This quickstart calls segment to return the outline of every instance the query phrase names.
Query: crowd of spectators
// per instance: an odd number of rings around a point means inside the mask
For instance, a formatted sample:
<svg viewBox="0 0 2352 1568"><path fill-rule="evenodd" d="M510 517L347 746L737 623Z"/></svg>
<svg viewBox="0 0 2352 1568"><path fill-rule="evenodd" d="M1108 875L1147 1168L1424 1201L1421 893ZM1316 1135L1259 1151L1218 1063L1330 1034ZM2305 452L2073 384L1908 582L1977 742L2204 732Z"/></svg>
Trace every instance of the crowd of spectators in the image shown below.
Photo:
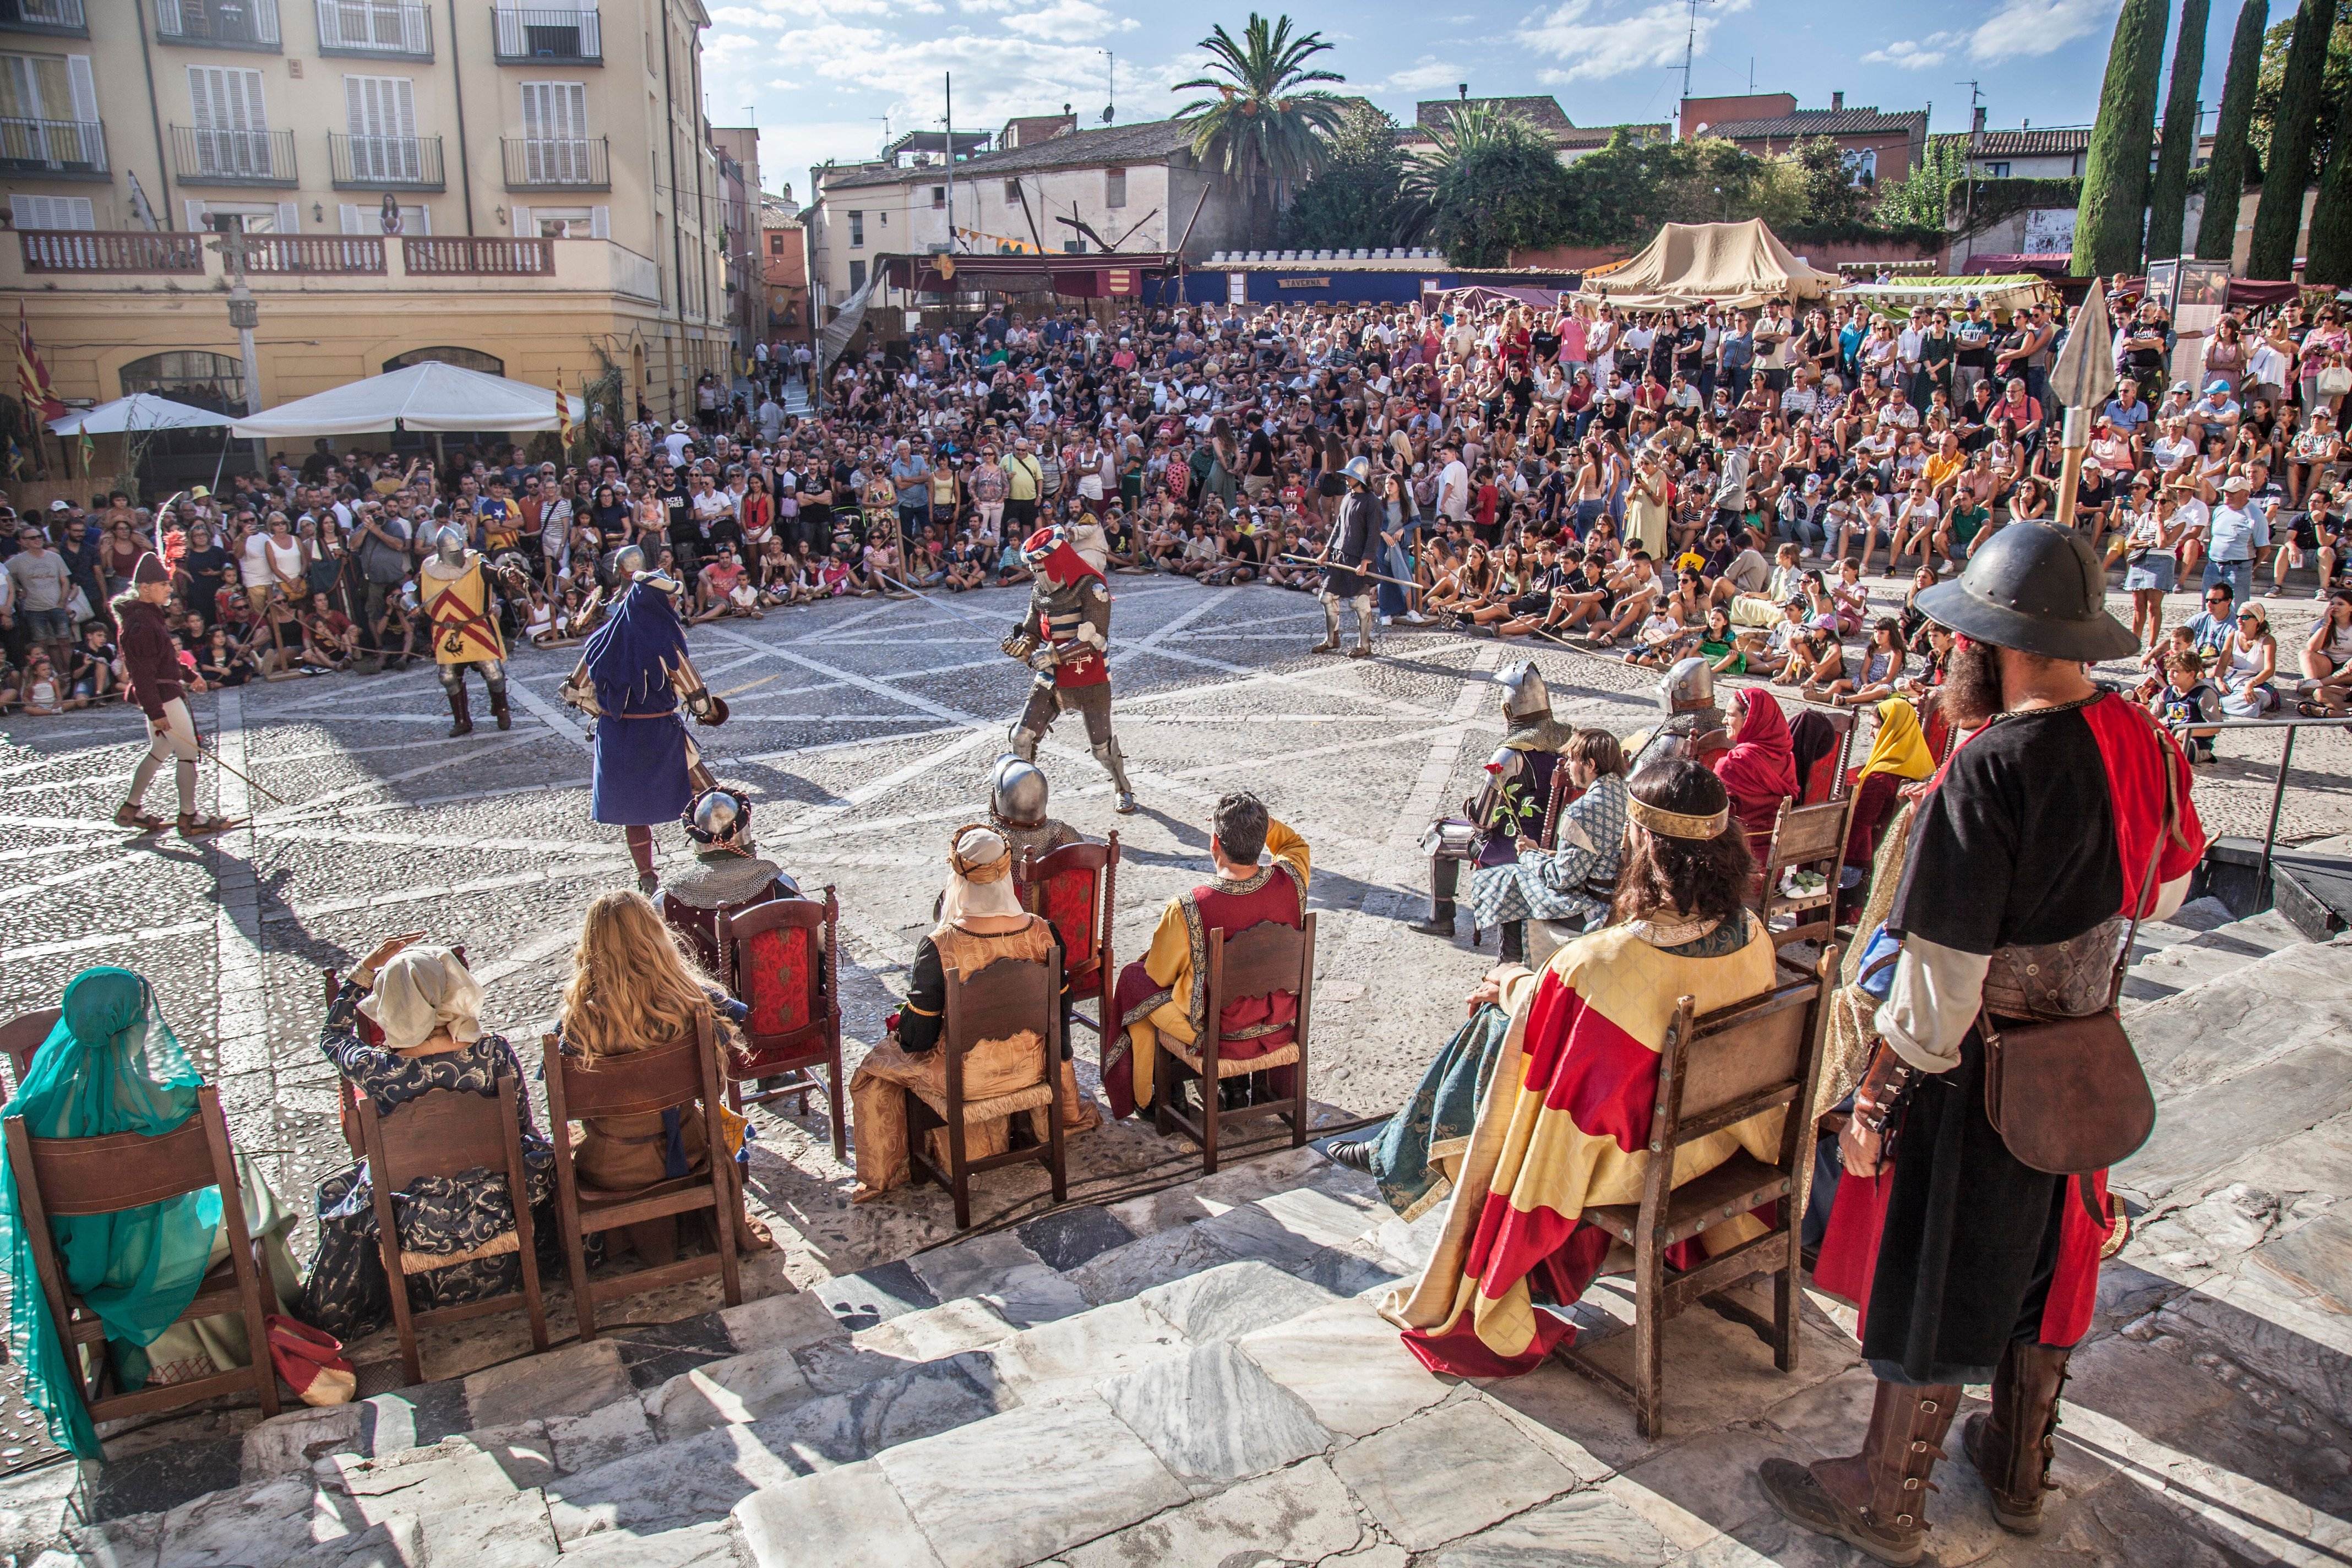
<svg viewBox="0 0 2352 1568"><path fill-rule="evenodd" d="M1942 654L1912 597L2012 520L2057 517L2062 463L2046 379L2066 323L2047 302L2000 313L1966 297L1934 305L1622 311L1607 304L1144 309L989 313L837 361L810 412L808 356L779 349L732 388L708 375L693 389L694 420L599 426L568 454L552 438L447 455L316 448L149 512L120 494L0 522L7 660L0 700L48 713L119 695L106 603L144 550L160 547L176 572L173 616L201 679L218 685L429 658L413 587L416 561L452 526L493 563L509 643L564 644L592 627L623 543L688 579L693 619L756 616L827 597L977 587L1021 581L1020 541L1042 522L1097 526L1112 569L1310 590L1349 458L1367 456L1381 509L1380 618L1487 637L1564 639L1644 664L1702 654L1723 673L1765 676L1822 701L1861 702L1935 682ZM2205 593L2189 643L2225 709L2269 711L2285 678L2253 595L2331 592L2341 579L2346 499L2336 425L2352 339L2336 305L2229 313L2205 342L2194 379L2170 380L2176 341L2160 308L2120 295L2113 326L2121 385L2098 413L2073 515L2132 595L2154 700L2179 662L2164 608L2175 591ZM2341 708L2352 639L2332 610L2300 655L2303 706Z"/></svg>

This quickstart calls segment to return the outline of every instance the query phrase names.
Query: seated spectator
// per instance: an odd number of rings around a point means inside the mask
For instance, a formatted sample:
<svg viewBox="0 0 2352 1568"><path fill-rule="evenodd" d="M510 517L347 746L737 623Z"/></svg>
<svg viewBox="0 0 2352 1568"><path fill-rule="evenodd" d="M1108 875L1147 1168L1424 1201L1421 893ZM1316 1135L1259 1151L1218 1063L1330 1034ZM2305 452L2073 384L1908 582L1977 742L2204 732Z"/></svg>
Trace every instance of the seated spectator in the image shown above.
<svg viewBox="0 0 2352 1568"><path fill-rule="evenodd" d="M383 942L347 978L330 1005L320 1037L320 1048L338 1071L384 1116L436 1089L495 1096L502 1077L522 1081L520 1064L503 1036L485 1032L479 1020L481 985L450 948L417 945L421 932ZM401 1190L394 1205L412 1303L417 1310L435 1310L515 1292L522 1283L505 1172L484 1167L454 1177L421 1176ZM297 1314L345 1342L373 1331L392 1320L391 1289L382 1264L370 1173L362 1160L320 1181L315 1194L320 1243ZM517 1104L541 1267L561 1268L561 1239L553 1210L552 1150L533 1126L527 1092ZM358 1028L362 1016L383 1032L382 1046L366 1044Z"/></svg>
<svg viewBox="0 0 2352 1568"><path fill-rule="evenodd" d="M1596 926L1613 895L1625 818L1624 754L1615 737L1602 729L1578 730L1562 752L1571 784L1580 794L1562 809L1554 828L1556 848L1547 851L1523 833L1516 838L1517 860L1478 867L1473 871L1471 900L1475 924L1502 930L1502 955L1507 963L1524 956L1519 927L1528 920L1563 921L1580 932Z"/></svg>
<svg viewBox="0 0 2352 1568"><path fill-rule="evenodd" d="M1731 810L1747 829L1752 849L1759 859L1769 849L1780 805L1799 795L1793 740L1780 703L1766 688L1748 687L1738 691L1739 715L1734 723L1730 747L1715 759L1713 767L1730 794Z"/></svg>
<svg viewBox="0 0 2352 1568"><path fill-rule="evenodd" d="M2223 646L2213 673L2221 692L2221 710L2233 719L2258 719L2278 706L2279 695L2273 683L2277 673L2277 647L2262 605L2251 602L2237 611L2235 626Z"/></svg>
<svg viewBox="0 0 2352 1568"><path fill-rule="evenodd" d="M2221 689L2206 678L2206 655L2195 647L2174 647L2164 664L2164 685L2149 700L2149 708L2179 739L2188 761L2193 764L2214 761L2212 739L2217 731L2210 727L2222 718Z"/></svg>
<svg viewBox="0 0 2352 1568"><path fill-rule="evenodd" d="M935 1105L945 1103L945 1056L940 1050L949 973L968 981L999 960L1064 963L1062 944L1049 920L1023 910L1012 879L1013 857L1008 840L992 829L973 825L956 831L950 852L950 877L942 897L939 924L917 943L905 1004L886 1021L890 1031L856 1068L850 1088L856 1128L856 1202L868 1201L910 1180L906 1096L911 1090ZM963 1093L968 1103L1011 1094L1038 1085L1043 1037L1024 1028L1006 1037L972 1043L962 1058ZM966 1156L981 1160L1011 1148L1017 1117L1025 1119L1023 1135L1041 1141L1051 1133L1042 1116L1059 1113L1066 1134L1090 1129L1099 1120L1079 1094L1066 1042L1055 1098L1034 1110L966 1124Z"/></svg>
<svg viewBox="0 0 2352 1568"><path fill-rule="evenodd" d="M1538 973L1515 965L1493 970L1469 998L1475 1026L1488 1007L1486 1031L1463 1030L1448 1053L1480 1050L1485 1032L1503 1034L1472 1124L1449 1137L1456 1152L1433 1151L1453 1190L1444 1231L1419 1281L1391 1298L1385 1312L1405 1327L1406 1346L1430 1368L1460 1376L1511 1376L1534 1369L1571 1330L1565 1318L1537 1306L1538 1283L1547 1306L1570 1306L1599 1273L1609 1250L1606 1234L1577 1223L1589 1206L1640 1202L1649 1157L1644 1148L1660 1053L1681 997L1707 1013L1761 993L1774 981L1773 944L1761 921L1742 905L1754 866L1723 782L1696 763L1678 759L1645 767L1630 784L1628 839L1610 926L1564 945ZM1682 1151L1675 1177L1692 1181L1742 1150L1763 1161L1778 1160L1784 1112L1776 1109L1748 1119ZM1382 1194L1406 1197L1421 1186L1410 1126L1420 1098L1390 1125L1375 1162L1396 1173ZM1669 1262L1714 1256L1762 1234L1753 1215L1720 1219ZM1444 1058L1423 1082L1433 1106L1445 1099L1429 1089L1461 1068Z"/></svg>
<svg viewBox="0 0 2352 1568"><path fill-rule="evenodd" d="M1867 757L1852 783L1855 796L1841 871L1841 903L1857 909L1867 894L1866 882L1884 829L1900 806L1900 793L1906 784L1926 779L1934 772L1934 760L1922 733L1917 711L1907 699L1891 696L1876 703L1877 726Z"/></svg>
<svg viewBox="0 0 2352 1568"><path fill-rule="evenodd" d="M714 974L719 973L718 921L764 901L801 897L798 884L775 863L760 856L751 831L752 806L747 792L736 787L714 787L698 794L687 806L682 824L696 850L690 867L666 876L660 885L669 922L688 938L698 961ZM673 902L685 910L686 922L667 905Z"/></svg>
<svg viewBox="0 0 2352 1568"><path fill-rule="evenodd" d="M78 1297L104 1327L102 1353L121 1393L188 1381L249 1365L255 1353L239 1311L173 1322L195 1297L205 1272L228 1256L220 1191L210 1187L123 1212L48 1219L65 1288ZM83 1138L125 1133L156 1136L178 1130L194 1112L203 1079L164 1019L146 980L126 968L99 967L78 973L62 994L60 1018L35 1052L29 1070L5 1109L36 1138ZM0 1176L0 1225L10 1232L10 1346L26 1400L44 1414L51 1437L79 1458L99 1459L103 1452L79 1391L85 1368L64 1362L59 1333L21 1229L25 1220L14 1172ZM265 1311L283 1313L300 1289L285 1236L296 1219L240 1152L236 1157L248 1233L263 1246L262 1295Z"/></svg>
<svg viewBox="0 0 2352 1568"><path fill-rule="evenodd" d="M1869 704L1893 694L1902 679L1906 657L1898 619L1883 616L1874 623L1858 673L1850 677L1843 676L1830 682L1821 694L1834 705L1842 707Z"/></svg>
<svg viewBox="0 0 2352 1568"><path fill-rule="evenodd" d="M724 1062L734 1047L733 1025L744 1012L686 955L647 897L631 889L603 893L589 905L558 1012L558 1036L563 1049L592 1069L601 1061L676 1043L693 1035L698 1014L709 1017ZM658 1112L584 1120L572 1142L574 1165L583 1186L621 1194L706 1172L710 1155L701 1118L674 1108ZM649 1267L667 1263L677 1254L677 1216L666 1216L621 1228L642 1263ZM723 1105L710 1108L728 1143L724 1156L743 1162L744 1121ZM740 1209L740 1183L735 1223L740 1249L761 1250L773 1245L762 1225Z"/></svg>
<svg viewBox="0 0 2352 1568"><path fill-rule="evenodd" d="M2300 714L2306 717L2342 716L2347 707L2347 688L2352 688L2352 591L2337 590L2330 594L2300 656L2304 672L2311 684L2308 700L2296 704Z"/></svg>

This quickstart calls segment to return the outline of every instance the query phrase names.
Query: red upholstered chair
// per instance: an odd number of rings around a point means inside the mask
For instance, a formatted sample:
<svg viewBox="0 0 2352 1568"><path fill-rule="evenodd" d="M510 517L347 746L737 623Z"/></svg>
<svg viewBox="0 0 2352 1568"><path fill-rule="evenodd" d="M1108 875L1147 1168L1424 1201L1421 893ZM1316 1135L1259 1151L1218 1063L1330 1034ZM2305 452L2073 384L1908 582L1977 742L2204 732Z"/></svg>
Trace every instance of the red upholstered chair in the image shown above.
<svg viewBox="0 0 2352 1568"><path fill-rule="evenodd" d="M1847 769L1856 729L1857 710L1807 706L1793 723L1822 723L1835 732L1834 745L1816 759L1801 780L1796 805L1805 806L1820 805L1841 797L1849 791Z"/></svg>
<svg viewBox="0 0 2352 1568"><path fill-rule="evenodd" d="M366 1160L369 1156L352 1086L348 1079L339 1079L338 1091L339 1121L347 1143L355 1158ZM363 1015L355 1015L354 1026L360 1039L366 1045L380 1047L384 1043L382 1028ZM340 988L339 972L331 966L321 970L323 1005L331 1007ZM470 968L465 945L460 944L450 949L460 963Z"/></svg>
<svg viewBox="0 0 2352 1568"><path fill-rule="evenodd" d="M827 885L821 901L803 898L764 901L721 919L719 942L727 984L750 1011L741 1026L745 1050L729 1076L728 1099L739 1114L746 1104L797 1095L800 1113L806 1114L810 1092L820 1089L828 1096L830 1133L836 1159L845 1158L846 1119L837 972L837 904L835 887ZM742 1079L785 1079L782 1084L744 1091Z"/></svg>
<svg viewBox="0 0 2352 1568"><path fill-rule="evenodd" d="M1070 844L1043 856L1025 854L1015 863L1015 884L1023 907L1049 920L1064 945L1066 991L1066 1020L1094 1030L1101 1048L1118 1027L1113 1018L1113 991L1117 969L1111 954L1112 921L1120 846L1115 831L1107 841ZM1081 996L1093 996L1098 1013L1090 1019L1075 1005Z"/></svg>

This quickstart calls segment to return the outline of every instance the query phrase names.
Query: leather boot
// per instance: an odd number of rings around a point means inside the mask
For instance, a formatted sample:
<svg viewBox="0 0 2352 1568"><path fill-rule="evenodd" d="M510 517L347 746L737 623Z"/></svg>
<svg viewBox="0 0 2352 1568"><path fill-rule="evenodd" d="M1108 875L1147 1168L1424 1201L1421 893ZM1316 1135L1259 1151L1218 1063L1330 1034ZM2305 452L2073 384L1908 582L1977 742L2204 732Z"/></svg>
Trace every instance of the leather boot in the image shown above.
<svg viewBox="0 0 2352 1568"><path fill-rule="evenodd" d="M1456 921L1456 905L1454 900L1433 900L1433 912L1427 920L1413 924L1410 929L1421 933L1450 938L1454 934Z"/></svg>
<svg viewBox="0 0 2352 1568"><path fill-rule="evenodd" d="M1808 1466L1780 1458L1764 1460L1758 1472L1762 1489L1780 1513L1803 1528L1844 1541L1890 1568L1910 1568L1923 1556L1927 1525L1923 1513L1929 1479L1962 1391L1958 1385L1906 1385L1879 1382L1864 1450L1855 1456L1821 1460Z"/></svg>
<svg viewBox="0 0 2352 1568"><path fill-rule="evenodd" d="M1991 1387L1991 1413L1971 1415L1964 1429L1964 1448L1987 1487L1996 1521L2006 1531L2021 1535L2038 1534L2050 1468L2054 1458L2054 1435L2070 1350L2013 1342L2006 1348Z"/></svg>
<svg viewBox="0 0 2352 1568"><path fill-rule="evenodd" d="M1341 650L1339 616L1335 604L1326 602L1323 606L1327 626L1327 632L1324 640L1313 646L1309 651L1317 654L1336 653Z"/></svg>
<svg viewBox="0 0 2352 1568"><path fill-rule="evenodd" d="M1354 647L1349 650L1348 658L1368 658L1372 650L1371 626L1371 604L1370 598L1360 598L1355 601L1357 615L1357 640Z"/></svg>
<svg viewBox="0 0 2352 1568"><path fill-rule="evenodd" d="M1524 963L1526 955L1525 947L1526 922L1522 921L1510 921L1501 923L1499 961L1504 963Z"/></svg>
<svg viewBox="0 0 2352 1568"><path fill-rule="evenodd" d="M467 690L461 684L446 689L454 721L447 736L455 738L469 734L473 731Z"/></svg>
<svg viewBox="0 0 2352 1568"><path fill-rule="evenodd" d="M507 690L502 687L491 690L488 695L491 711L495 719L497 729L503 731L511 729L511 720Z"/></svg>

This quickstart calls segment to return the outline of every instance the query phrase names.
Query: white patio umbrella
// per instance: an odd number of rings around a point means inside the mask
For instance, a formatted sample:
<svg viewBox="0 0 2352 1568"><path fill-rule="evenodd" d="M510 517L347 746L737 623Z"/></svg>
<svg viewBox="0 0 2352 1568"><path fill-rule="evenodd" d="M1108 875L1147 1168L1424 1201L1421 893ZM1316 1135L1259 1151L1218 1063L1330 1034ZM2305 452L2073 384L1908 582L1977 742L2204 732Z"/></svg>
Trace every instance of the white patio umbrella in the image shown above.
<svg viewBox="0 0 2352 1568"><path fill-rule="evenodd" d="M233 424L233 416L197 407L152 394L141 393L67 415L48 422L48 429L59 436L121 434L134 431L226 426Z"/></svg>
<svg viewBox="0 0 2352 1568"><path fill-rule="evenodd" d="M557 393L546 388L439 362L425 362L292 401L235 422L236 437L268 438L357 434L404 428L415 431L535 431L558 429ZM565 396L572 420L585 418L586 404L576 396Z"/></svg>

